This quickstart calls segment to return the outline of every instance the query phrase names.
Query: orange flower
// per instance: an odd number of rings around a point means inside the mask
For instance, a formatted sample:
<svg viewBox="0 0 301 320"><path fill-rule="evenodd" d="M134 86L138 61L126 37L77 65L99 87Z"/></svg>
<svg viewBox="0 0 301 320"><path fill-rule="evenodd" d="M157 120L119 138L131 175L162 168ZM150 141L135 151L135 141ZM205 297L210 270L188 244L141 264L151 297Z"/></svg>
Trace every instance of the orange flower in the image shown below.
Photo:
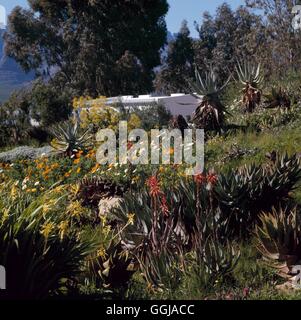
<svg viewBox="0 0 301 320"><path fill-rule="evenodd" d="M94 173L99 169L100 165L98 164L97 164L91 169L91 173Z"/></svg>
<svg viewBox="0 0 301 320"><path fill-rule="evenodd" d="M161 193L159 182L156 176L151 176L146 182L146 183L150 190L150 195L153 197L159 196L162 192Z"/></svg>
<svg viewBox="0 0 301 320"><path fill-rule="evenodd" d="M76 165L80 163L80 158L78 158L74 160L73 163Z"/></svg>

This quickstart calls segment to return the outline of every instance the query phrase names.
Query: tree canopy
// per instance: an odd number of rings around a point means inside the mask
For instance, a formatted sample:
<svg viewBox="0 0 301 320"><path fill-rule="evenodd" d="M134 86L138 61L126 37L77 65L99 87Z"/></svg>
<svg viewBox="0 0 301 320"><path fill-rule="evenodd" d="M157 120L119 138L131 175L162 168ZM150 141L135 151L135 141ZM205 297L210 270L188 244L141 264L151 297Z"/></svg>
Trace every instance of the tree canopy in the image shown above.
<svg viewBox="0 0 301 320"><path fill-rule="evenodd" d="M49 78L62 89L68 87L77 95L89 95L93 96L102 95L111 96L123 94L134 94L151 91L154 76L153 68L160 64L160 49L166 42L167 29L164 17L168 11L168 4L166 0L70 0L29 0L30 9L15 8L9 17L8 30L5 36L7 54L18 62L25 71L35 70L37 74Z"/></svg>

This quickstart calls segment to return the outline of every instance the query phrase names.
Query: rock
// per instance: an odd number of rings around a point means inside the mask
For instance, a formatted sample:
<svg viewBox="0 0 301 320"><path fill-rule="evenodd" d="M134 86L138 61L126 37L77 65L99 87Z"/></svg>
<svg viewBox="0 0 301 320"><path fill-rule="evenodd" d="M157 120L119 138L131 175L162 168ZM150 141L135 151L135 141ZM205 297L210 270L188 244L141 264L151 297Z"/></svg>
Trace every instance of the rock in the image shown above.
<svg viewBox="0 0 301 320"><path fill-rule="evenodd" d="M276 289L281 292L287 294L292 293L294 290L293 285L292 287L292 282L290 281L288 281L280 285L278 285L277 284Z"/></svg>
<svg viewBox="0 0 301 320"><path fill-rule="evenodd" d="M3 163L8 162L12 162L23 159L37 159L43 157L48 157L55 154L56 152L52 147L48 146L40 148L35 148L27 146L23 146L4 152L0 153L0 162Z"/></svg>
<svg viewBox="0 0 301 320"><path fill-rule="evenodd" d="M123 199L118 197L114 197L112 198L102 199L99 203L99 214L102 215L107 215L110 211L111 209L116 208L119 206L122 200Z"/></svg>

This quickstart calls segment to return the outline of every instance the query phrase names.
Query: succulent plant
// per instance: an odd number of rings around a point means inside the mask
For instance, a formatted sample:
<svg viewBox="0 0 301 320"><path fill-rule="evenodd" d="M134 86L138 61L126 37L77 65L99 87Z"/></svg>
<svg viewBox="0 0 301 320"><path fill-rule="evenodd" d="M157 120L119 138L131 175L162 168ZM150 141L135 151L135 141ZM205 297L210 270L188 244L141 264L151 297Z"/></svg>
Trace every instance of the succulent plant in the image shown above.
<svg viewBox="0 0 301 320"><path fill-rule="evenodd" d="M290 194L295 188L301 177L300 162L296 155L291 156L285 155L281 157L278 156L276 160L266 165L258 166L252 165L243 167L236 171L232 171L228 173L220 175L218 181L216 188L214 190L216 198L222 211L229 219L229 228L233 233L242 237L248 236L258 220L259 214L263 211L269 211L274 206L287 203L290 199Z"/></svg>
<svg viewBox="0 0 301 320"><path fill-rule="evenodd" d="M243 95L242 102L244 107L247 112L253 112L256 106L260 104L262 95L259 85L263 82L263 77L261 73L261 65L259 64L256 65L247 61L241 62L237 61L236 72L239 80L244 86L242 91Z"/></svg>
<svg viewBox="0 0 301 320"><path fill-rule="evenodd" d="M75 153L81 151L85 151L91 144L93 140L93 136L90 133L90 129L82 130L79 125L78 121L73 122L71 121L67 121L60 125L58 125L51 130L51 131L55 138L51 143L52 147L61 152L71 157Z"/></svg>
<svg viewBox="0 0 301 320"><path fill-rule="evenodd" d="M108 245L105 252L102 256L98 256L90 259L89 264L89 269L97 280L98 276L100 281L95 281L100 283L107 288L116 288L125 287L128 283L132 276L136 270L134 265L133 260L128 251L124 250L124 248L121 243L122 242L111 241Z"/></svg>
<svg viewBox="0 0 301 320"><path fill-rule="evenodd" d="M202 97L202 101L196 110L192 119L193 122L197 128L201 128L207 131L215 131L220 132L224 122L224 118L226 111L225 107L220 100L219 95L229 82L230 78L224 85L220 86L218 84L216 74L211 67L208 73L207 71L204 78L202 78L198 70L195 70L196 83L191 83L191 88L195 91L198 96L198 98Z"/></svg>
<svg viewBox="0 0 301 320"><path fill-rule="evenodd" d="M189 127L187 122L183 116L181 115L177 115L179 116L173 117L174 118L170 121L170 125L169 126L173 129L179 129L181 132L183 137L184 135L185 129L188 129Z"/></svg>
<svg viewBox="0 0 301 320"><path fill-rule="evenodd" d="M260 223L256 228L257 248L266 260L268 260L270 265L277 269L280 275L286 278L289 276L292 266L300 262L301 258L301 235L300 214L296 208L290 209L283 209L281 208L277 210L273 208L272 212L262 214L260 218Z"/></svg>
<svg viewBox="0 0 301 320"><path fill-rule="evenodd" d="M277 108L275 107L284 108L290 108L291 104L291 102L288 94L286 90L281 88L281 87L277 89L274 86L271 91L267 96L266 94L265 107L268 108Z"/></svg>
<svg viewBox="0 0 301 320"><path fill-rule="evenodd" d="M202 251L202 262L205 264L206 270L210 275L212 277L216 280L227 275L233 270L237 263L241 253L228 243L226 244L221 244L211 238L207 240Z"/></svg>
<svg viewBox="0 0 301 320"><path fill-rule="evenodd" d="M120 186L113 182L108 180L104 180L96 175L91 177L86 177L81 180L79 184L79 188L78 197L83 205L92 208L97 209L99 204L100 200L106 198L118 197L122 197L127 190L129 186Z"/></svg>

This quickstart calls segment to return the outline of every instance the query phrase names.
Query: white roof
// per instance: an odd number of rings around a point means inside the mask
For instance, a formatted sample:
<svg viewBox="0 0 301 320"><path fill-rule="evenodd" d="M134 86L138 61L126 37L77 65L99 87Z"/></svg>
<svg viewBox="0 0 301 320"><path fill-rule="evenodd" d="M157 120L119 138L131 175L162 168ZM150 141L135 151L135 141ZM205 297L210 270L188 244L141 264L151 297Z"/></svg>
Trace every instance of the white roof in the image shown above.
<svg viewBox="0 0 301 320"><path fill-rule="evenodd" d="M138 95L138 97L130 96L125 96L113 97L107 98L107 105L113 105L118 103L122 103L126 107L136 106L141 108L155 104L162 103L173 115L177 115L181 114L184 116L191 116L202 99L203 98L195 94L194 95L181 93L176 93L169 96ZM91 105L94 101L89 101Z"/></svg>

